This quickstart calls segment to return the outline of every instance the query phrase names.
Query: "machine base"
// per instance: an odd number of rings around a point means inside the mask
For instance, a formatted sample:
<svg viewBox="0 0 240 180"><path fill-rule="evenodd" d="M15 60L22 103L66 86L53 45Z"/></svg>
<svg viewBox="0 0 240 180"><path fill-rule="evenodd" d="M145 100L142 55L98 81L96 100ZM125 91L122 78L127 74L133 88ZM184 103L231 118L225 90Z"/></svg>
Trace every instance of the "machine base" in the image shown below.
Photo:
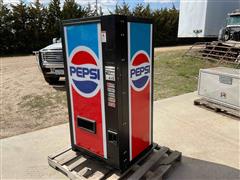
<svg viewBox="0 0 240 180"><path fill-rule="evenodd" d="M143 156L128 169L128 170L121 174L121 172L111 167L105 163L89 156L73 151L71 147L61 150L49 156L48 157L48 162L50 166L61 172L66 175L70 179L133 179L131 180L140 179L161 179L167 176L170 171L177 163L181 161L181 153L177 151L173 151L166 147L161 147L154 143L153 149Z"/></svg>

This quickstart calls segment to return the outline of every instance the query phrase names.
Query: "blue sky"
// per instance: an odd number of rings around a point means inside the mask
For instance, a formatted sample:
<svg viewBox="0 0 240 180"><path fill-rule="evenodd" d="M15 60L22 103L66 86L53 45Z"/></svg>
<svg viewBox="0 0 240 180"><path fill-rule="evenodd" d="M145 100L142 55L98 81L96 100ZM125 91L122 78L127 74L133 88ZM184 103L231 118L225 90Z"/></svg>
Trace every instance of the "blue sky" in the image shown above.
<svg viewBox="0 0 240 180"><path fill-rule="evenodd" d="M106 0L102 0L101 4L104 9L105 6L105 9L113 9L115 7L116 3L121 4L124 2L128 4L131 7L129 8L134 8L138 3L147 4L149 3L151 8L152 9L169 8L171 8L173 5L173 3L178 10L179 8L179 1L181 0L117 0L113 1L113 0L110 2Z"/></svg>
<svg viewBox="0 0 240 180"><path fill-rule="evenodd" d="M149 3L151 7L151 8L155 9L160 8L158 9L163 8L171 8L174 3L175 7L179 9L179 1L181 0L131 0L133 1L129 0L125 0L126 4L127 3L133 7L138 3L144 3L142 4L146 3L145 4ZM121 2L124 0L119 1Z"/></svg>
<svg viewBox="0 0 240 180"><path fill-rule="evenodd" d="M135 7L137 3L141 3L145 4L149 3L151 8L153 9L162 8L171 8L173 3L178 10L179 8L179 1L181 0L98 0L99 2L99 3L103 9L104 12L108 12L108 8L110 10L114 9L115 6L118 2L118 4L122 4L124 2L130 5L131 9ZM95 3L95 0L76 0L76 2L82 5L87 5L89 2L93 7ZM20 0L4 0L5 3L12 3L16 4ZM49 0L40 0L40 2L46 5L51 1ZM30 3L36 0L23 0L27 3ZM61 0L62 4L64 1L65 0Z"/></svg>

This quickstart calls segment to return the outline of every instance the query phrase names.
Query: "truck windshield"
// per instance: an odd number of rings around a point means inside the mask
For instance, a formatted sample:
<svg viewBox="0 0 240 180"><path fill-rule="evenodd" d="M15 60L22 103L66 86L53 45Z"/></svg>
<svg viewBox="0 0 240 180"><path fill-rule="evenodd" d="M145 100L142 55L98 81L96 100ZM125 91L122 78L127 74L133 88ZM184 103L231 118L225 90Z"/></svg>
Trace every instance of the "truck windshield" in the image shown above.
<svg viewBox="0 0 240 180"><path fill-rule="evenodd" d="M238 16L232 16L227 19L227 25L232 25L230 26L235 25L240 25L240 15Z"/></svg>

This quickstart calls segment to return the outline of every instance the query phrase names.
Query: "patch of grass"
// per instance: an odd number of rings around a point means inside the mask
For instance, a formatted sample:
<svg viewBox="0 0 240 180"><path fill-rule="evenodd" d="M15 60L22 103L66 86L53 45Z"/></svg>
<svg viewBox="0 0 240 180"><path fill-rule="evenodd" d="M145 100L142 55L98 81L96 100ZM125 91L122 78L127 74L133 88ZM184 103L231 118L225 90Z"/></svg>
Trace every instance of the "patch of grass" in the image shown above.
<svg viewBox="0 0 240 180"><path fill-rule="evenodd" d="M182 94L195 91L197 88L199 69L205 68L215 67L219 65L215 62L207 61L195 58L182 58L184 51L180 50L176 51L162 52L155 53L154 70L154 100L165 98ZM33 94L22 97L22 100L19 106L27 111L34 112L38 111L39 112L34 114L42 115L42 113L49 112L49 109L54 108L58 105L62 105L67 107L66 96L66 92L58 91L56 92L48 93L44 95L39 95ZM225 64L221 64L221 66L230 66Z"/></svg>
<svg viewBox="0 0 240 180"><path fill-rule="evenodd" d="M195 91L197 88L199 69L204 68L208 68L215 67L219 66L216 62L206 61L201 59L185 57L186 58L182 58L184 51L171 51L167 52L159 52L155 54L154 69L154 100L165 98L182 94ZM220 66L231 66L226 64L221 64Z"/></svg>
<svg viewBox="0 0 240 180"><path fill-rule="evenodd" d="M53 108L54 108L59 105L62 106L62 105L66 107L67 106L66 97L66 93L64 92L59 92L60 91L56 92L48 93L44 95L39 95L33 94L22 97L22 101L19 104L21 108L34 116L36 116L36 118L40 118L44 113L48 112Z"/></svg>
<svg viewBox="0 0 240 180"><path fill-rule="evenodd" d="M20 107L30 110L31 109L41 109L48 106L50 106L54 103L51 101L50 102L49 96L51 95L47 94L43 96L39 95L35 95L31 94L32 95L29 95L22 97L22 100L20 104Z"/></svg>

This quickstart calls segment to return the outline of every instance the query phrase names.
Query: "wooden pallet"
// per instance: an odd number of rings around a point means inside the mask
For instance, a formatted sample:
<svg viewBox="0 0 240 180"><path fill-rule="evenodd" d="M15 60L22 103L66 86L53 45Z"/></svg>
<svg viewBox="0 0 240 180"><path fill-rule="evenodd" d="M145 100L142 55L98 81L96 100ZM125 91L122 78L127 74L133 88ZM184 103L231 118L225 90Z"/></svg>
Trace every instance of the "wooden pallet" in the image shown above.
<svg viewBox="0 0 240 180"><path fill-rule="evenodd" d="M202 106L213 110L216 112L220 113L224 113L224 114L233 116L239 118L240 118L240 111L237 109L230 108L222 105L220 104L215 103L207 100L208 99L203 98L199 98L201 99L194 100L194 105Z"/></svg>
<svg viewBox="0 0 240 180"><path fill-rule="evenodd" d="M90 157L74 151L70 148L66 148L59 151L49 156L48 157L48 162L50 166L61 172L66 175L69 179L74 180L85 179L106 179L110 180L115 179L128 179L132 180L141 179L153 179L160 180L164 178L168 175L172 168L181 161L181 153L177 151L173 151L166 147L160 147L155 145L151 151L143 157L126 171L122 174L117 170L114 169L102 162Z"/></svg>

